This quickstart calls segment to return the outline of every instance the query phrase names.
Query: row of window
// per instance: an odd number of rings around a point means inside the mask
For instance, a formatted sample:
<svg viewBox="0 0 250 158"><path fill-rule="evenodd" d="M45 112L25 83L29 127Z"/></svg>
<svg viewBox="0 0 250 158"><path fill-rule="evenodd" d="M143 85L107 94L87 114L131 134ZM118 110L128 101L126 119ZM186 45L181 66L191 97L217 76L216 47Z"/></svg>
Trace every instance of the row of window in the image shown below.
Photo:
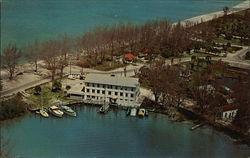
<svg viewBox="0 0 250 158"><path fill-rule="evenodd" d="M103 100L103 97L93 96L87 95L87 99L94 99L99 100ZM131 100L125 99L124 100L124 101L130 101L133 102L135 100ZM123 101L123 100L123 99L119 99L121 100L119 101Z"/></svg>
<svg viewBox="0 0 250 158"><path fill-rule="evenodd" d="M118 86L110 85L99 84L91 83L86 83L86 86L89 87L93 87L104 88L111 89L124 90L128 90L129 88L127 87ZM131 91L135 91L135 88L130 88L130 89Z"/></svg>
<svg viewBox="0 0 250 158"><path fill-rule="evenodd" d="M125 97L129 97L129 94L127 93L120 92L120 93L119 95L119 92L114 92L108 91L108 95L112 95L112 92L115 96L119 96L117 95L122 96L124 96L125 93ZM91 93L104 94L105 94L105 90L99 90L91 89L93 90L87 89L86 88L86 92L90 93L91 90ZM135 94L130 94L130 98L131 96L133 99L134 95Z"/></svg>

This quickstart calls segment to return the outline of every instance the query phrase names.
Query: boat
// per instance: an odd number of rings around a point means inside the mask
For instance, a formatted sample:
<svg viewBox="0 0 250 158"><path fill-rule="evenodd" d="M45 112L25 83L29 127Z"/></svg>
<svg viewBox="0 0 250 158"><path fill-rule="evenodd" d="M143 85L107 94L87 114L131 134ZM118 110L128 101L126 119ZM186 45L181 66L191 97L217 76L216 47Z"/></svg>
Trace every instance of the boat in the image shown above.
<svg viewBox="0 0 250 158"><path fill-rule="evenodd" d="M145 115L145 111L147 110L143 109L139 109L138 114L138 116L140 116L144 117Z"/></svg>
<svg viewBox="0 0 250 158"><path fill-rule="evenodd" d="M39 111L41 115L42 116L46 118L50 117L49 116L49 115L44 109L40 109Z"/></svg>
<svg viewBox="0 0 250 158"><path fill-rule="evenodd" d="M49 108L49 112L53 114L54 116L58 117L62 117L64 113L64 112L60 110L57 106L52 106Z"/></svg>
<svg viewBox="0 0 250 158"><path fill-rule="evenodd" d="M145 116L147 117L149 113L147 109L145 112Z"/></svg>
<svg viewBox="0 0 250 158"><path fill-rule="evenodd" d="M132 108L130 112L130 116L136 116L137 112L137 109L136 108Z"/></svg>
<svg viewBox="0 0 250 158"><path fill-rule="evenodd" d="M99 110L100 113L106 113L109 109L109 104L105 103Z"/></svg>
<svg viewBox="0 0 250 158"><path fill-rule="evenodd" d="M204 125L203 123L199 124L198 124L192 127L191 130L194 130Z"/></svg>
<svg viewBox="0 0 250 158"><path fill-rule="evenodd" d="M126 116L129 116L131 111L131 110L132 109L128 108L127 107Z"/></svg>
<svg viewBox="0 0 250 158"><path fill-rule="evenodd" d="M70 116L76 117L76 113L71 107L65 106L61 106L61 110L65 113Z"/></svg>

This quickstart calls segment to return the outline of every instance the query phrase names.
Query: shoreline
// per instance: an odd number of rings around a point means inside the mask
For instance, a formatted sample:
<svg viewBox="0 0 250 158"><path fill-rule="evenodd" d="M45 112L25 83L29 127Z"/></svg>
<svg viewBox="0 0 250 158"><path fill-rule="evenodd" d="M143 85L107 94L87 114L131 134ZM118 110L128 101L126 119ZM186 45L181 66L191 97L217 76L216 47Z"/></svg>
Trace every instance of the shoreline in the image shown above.
<svg viewBox="0 0 250 158"><path fill-rule="evenodd" d="M24 63L22 63L18 66L20 67L19 72L24 72L24 75L20 76L17 78L11 81L10 82L7 78L3 79L3 87L2 92L10 90L16 87L19 87L24 86L23 82L21 82L23 78L25 80L25 84L32 82L38 81L44 79L45 75L44 77L45 74L47 79L50 76L48 70L45 69L40 65L44 62L41 60L39 60L39 65L38 70L41 75L36 75L32 70L33 65L28 62ZM218 17L217 18L224 15L224 12L222 11L216 11L218 12L214 12L206 14L201 15L187 19L180 21L181 24L185 24L186 22L193 23L200 23L201 21L205 22L206 21L212 20L214 17ZM233 7L232 8L228 14L230 14L243 10L250 8L250 4L249 0L246 0L242 2ZM0 73L2 77L7 75L9 73L2 69L0 70L1 72ZM99 70L89 69L85 69L90 72L94 71L99 72L100 72ZM81 68L79 67L75 67L73 71L80 71ZM65 70L66 73L68 69L70 68L66 67ZM177 22L176 22L171 25L173 25L177 24ZM110 70L112 71L108 71L109 72L116 71L114 70ZM107 71L100 71L102 72L107 72ZM24 71L29 71L31 72L26 72ZM27 67L28 69L28 70L26 69Z"/></svg>
<svg viewBox="0 0 250 158"><path fill-rule="evenodd" d="M206 22L212 20L212 19L222 17L224 14L223 10L219 11L218 11L205 14L197 16L180 21L181 24L184 25L188 22L189 23L193 24L197 23ZM248 9L250 8L250 1L248 0L246 0L242 2L231 8L229 8L229 13L228 11L227 15L233 14L233 13ZM176 22L174 23L172 24L175 25L178 23ZM222 7L221 9L223 9Z"/></svg>

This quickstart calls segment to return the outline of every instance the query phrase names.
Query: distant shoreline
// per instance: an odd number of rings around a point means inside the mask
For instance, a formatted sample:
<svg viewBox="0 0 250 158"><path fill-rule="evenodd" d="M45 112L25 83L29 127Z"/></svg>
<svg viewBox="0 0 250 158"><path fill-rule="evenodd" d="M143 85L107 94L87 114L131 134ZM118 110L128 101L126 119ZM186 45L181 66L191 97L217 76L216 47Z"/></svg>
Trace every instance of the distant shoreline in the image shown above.
<svg viewBox="0 0 250 158"><path fill-rule="evenodd" d="M215 18L216 18L220 17L224 15L223 8L221 8L221 11L218 11L214 12L201 15L190 18L180 21L181 24L184 25L188 22L195 24L193 23L199 23L209 21ZM229 8L229 11L227 15L237 12L248 9L250 8L250 1L248 0L246 0L242 2L235 6L231 8ZM178 23L176 22L174 23L172 24L174 25Z"/></svg>

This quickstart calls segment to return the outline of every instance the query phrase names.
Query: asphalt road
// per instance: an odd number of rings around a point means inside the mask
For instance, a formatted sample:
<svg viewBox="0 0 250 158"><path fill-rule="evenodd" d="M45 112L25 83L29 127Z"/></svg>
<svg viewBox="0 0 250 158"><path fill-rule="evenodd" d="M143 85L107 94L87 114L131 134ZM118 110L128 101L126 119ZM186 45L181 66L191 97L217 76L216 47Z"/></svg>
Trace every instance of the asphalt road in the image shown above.
<svg viewBox="0 0 250 158"><path fill-rule="evenodd" d="M224 58L220 57L216 57L211 59L214 60L216 60L223 59L221 60L229 63L229 65L250 70L250 61L248 60L244 60L244 56L246 53L248 49L248 47L243 47L243 49L233 54L228 54L228 56ZM41 84L46 83L51 81L51 79L52 78L48 77L47 78L34 81L24 84L20 86L5 90L0 92L0 98L5 98L3 97L9 96L18 92L23 91L30 88L34 87ZM100 73L105 74L110 73L114 73L118 75L124 75L124 71L117 71L101 72L97 72L93 70L93 72L91 70L87 72L95 73ZM137 68L127 70L126 72L127 76L133 76L135 73L141 67L137 67ZM191 58L189 57L187 58L181 58L181 60L177 59L174 60L174 63L183 62L187 62L191 60ZM166 60L166 64L170 64L171 62L171 60ZM74 72L78 72L79 73L81 72L79 70ZM73 70L71 71L73 72L75 71Z"/></svg>

